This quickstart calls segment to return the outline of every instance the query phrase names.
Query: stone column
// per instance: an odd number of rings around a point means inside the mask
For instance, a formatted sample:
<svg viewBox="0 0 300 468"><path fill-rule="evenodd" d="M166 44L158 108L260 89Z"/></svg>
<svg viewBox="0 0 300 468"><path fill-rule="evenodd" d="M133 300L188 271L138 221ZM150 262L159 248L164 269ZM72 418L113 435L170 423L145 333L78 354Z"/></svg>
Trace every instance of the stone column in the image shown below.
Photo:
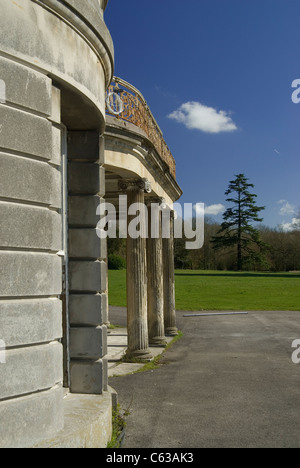
<svg viewBox="0 0 300 468"><path fill-rule="evenodd" d="M152 346L166 346L167 343L164 328L164 303L162 249L161 214L161 210L160 205L163 200L158 197L154 198L150 198L147 200L148 212L148 228L147 251L147 269L148 283L147 287L148 293L148 319L149 341Z"/></svg>
<svg viewBox="0 0 300 468"><path fill-rule="evenodd" d="M103 202L103 197L105 193L105 175L103 166L104 154L103 137L96 131L68 132L68 161L69 217L69 287L70 293L69 302L70 338L70 389L72 393L93 394L101 394L107 390L108 381L107 372L107 329L105 325L107 321L107 289L106 240L98 238L97 229L98 217L96 213L98 205Z"/></svg>
<svg viewBox="0 0 300 468"><path fill-rule="evenodd" d="M149 347L148 329L147 320L147 281L146 258L146 238L142 236L132 236L129 229L129 233L127 237L127 318L128 340L128 348L126 354L127 360L151 360L152 356ZM127 202L128 212L127 219L129 228L131 223L138 215L136 212L135 215L130 214L130 208L134 204L139 204L141 208L140 213L143 213L144 207L144 197L145 191L150 192L151 190L149 183L145 180L141 179L135 180L121 180L118 187L127 194ZM144 216L140 216L140 231L146 233L147 216L144 211Z"/></svg>
<svg viewBox="0 0 300 468"><path fill-rule="evenodd" d="M163 213L163 255L163 271L164 293L164 314L165 332L166 336L175 336L178 334L178 330L176 326L175 294L174 258L174 211L166 208ZM169 222L169 228L166 233L166 226L168 226L168 220Z"/></svg>

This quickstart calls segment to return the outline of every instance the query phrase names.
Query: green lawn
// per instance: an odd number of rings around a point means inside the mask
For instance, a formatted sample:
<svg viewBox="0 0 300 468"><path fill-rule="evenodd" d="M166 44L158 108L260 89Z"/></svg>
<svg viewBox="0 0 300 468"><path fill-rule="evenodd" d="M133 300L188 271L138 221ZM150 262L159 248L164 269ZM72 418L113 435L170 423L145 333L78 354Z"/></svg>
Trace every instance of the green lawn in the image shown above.
<svg viewBox="0 0 300 468"><path fill-rule="evenodd" d="M300 311L300 274L286 273L246 273L206 271L177 270L175 278L176 286L176 306L177 310L199 311L204 310L230 310L234 311L261 310L281 310ZM109 304L116 306L126 306L126 271L109 271Z"/></svg>

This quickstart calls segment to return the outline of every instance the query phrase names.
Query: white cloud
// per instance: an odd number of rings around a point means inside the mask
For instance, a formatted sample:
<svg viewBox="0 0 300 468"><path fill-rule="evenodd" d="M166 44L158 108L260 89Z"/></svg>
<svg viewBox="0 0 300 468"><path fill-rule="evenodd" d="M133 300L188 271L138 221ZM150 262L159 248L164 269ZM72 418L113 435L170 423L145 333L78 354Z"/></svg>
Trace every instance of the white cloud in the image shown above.
<svg viewBox="0 0 300 468"><path fill-rule="evenodd" d="M295 230L299 230L300 226L300 219L296 218L294 218L293 217L292 222L288 223L284 223L279 226L283 229L283 231L287 232Z"/></svg>
<svg viewBox="0 0 300 468"><path fill-rule="evenodd" d="M205 212L204 208L204 204L202 202L198 202L200 203L195 204L193 208L194 208L195 211L198 216L204 216Z"/></svg>
<svg viewBox="0 0 300 468"><path fill-rule="evenodd" d="M237 130L237 126L232 120L227 111L218 111L212 107L208 107L198 102L188 102L183 104L174 112L168 115L168 118L175 120L180 123L182 123L189 129L196 129L206 133L211 133L232 132Z"/></svg>
<svg viewBox="0 0 300 468"><path fill-rule="evenodd" d="M211 215L216 216L223 213L225 210L226 209L224 205L220 204L213 204L208 206L206 205L205 204L204 213L206 215ZM197 214L203 214L203 210L202 206L200 209L201 211L200 213L197 205L195 205L195 209Z"/></svg>
<svg viewBox="0 0 300 468"><path fill-rule="evenodd" d="M281 200L277 202L279 203L277 204L281 205L281 207L279 211L279 214L282 216L291 215L295 214L295 207L290 204L287 200Z"/></svg>
<svg viewBox="0 0 300 468"><path fill-rule="evenodd" d="M206 206L205 209L205 214L208 215L218 215L224 213L225 209L225 206L221 204L212 204L214 205Z"/></svg>

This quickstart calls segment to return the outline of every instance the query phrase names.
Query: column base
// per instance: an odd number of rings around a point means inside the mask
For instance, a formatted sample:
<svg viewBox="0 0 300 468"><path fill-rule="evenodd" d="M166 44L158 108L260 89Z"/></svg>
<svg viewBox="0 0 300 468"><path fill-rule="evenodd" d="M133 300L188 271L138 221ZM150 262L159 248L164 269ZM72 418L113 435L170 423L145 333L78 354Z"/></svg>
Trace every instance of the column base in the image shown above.
<svg viewBox="0 0 300 468"><path fill-rule="evenodd" d="M166 337L161 337L157 336L159 337L150 338L149 344L153 347L165 347L167 346L167 342Z"/></svg>
<svg viewBox="0 0 300 468"><path fill-rule="evenodd" d="M178 336L178 329L175 327L169 327L171 328L166 328L165 331L165 335L168 336Z"/></svg>
<svg viewBox="0 0 300 468"><path fill-rule="evenodd" d="M142 361L150 362L153 358L153 357L149 349L141 350L135 350L131 351L127 349L126 354L125 352L124 360L127 362L140 362L138 361L144 362Z"/></svg>

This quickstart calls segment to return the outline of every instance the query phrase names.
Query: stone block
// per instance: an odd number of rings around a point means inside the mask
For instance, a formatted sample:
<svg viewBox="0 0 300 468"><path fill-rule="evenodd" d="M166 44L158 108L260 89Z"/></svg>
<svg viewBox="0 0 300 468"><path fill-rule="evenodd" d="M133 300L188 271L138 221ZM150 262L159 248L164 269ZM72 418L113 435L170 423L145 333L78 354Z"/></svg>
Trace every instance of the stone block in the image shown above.
<svg viewBox="0 0 300 468"><path fill-rule="evenodd" d="M10 108L4 105L0 105L0 119L1 123L0 144L1 148L26 154L39 157L46 160L50 160L52 157L52 125L48 120L19 110Z"/></svg>
<svg viewBox="0 0 300 468"><path fill-rule="evenodd" d="M99 142L99 164L101 165L105 164L105 136L101 136Z"/></svg>
<svg viewBox="0 0 300 468"><path fill-rule="evenodd" d="M106 291L107 267L105 262L101 261L92 262L84 261L73 261L75 260L69 262L69 287L70 291L75 291L84 292L82 291L100 293Z"/></svg>
<svg viewBox="0 0 300 468"><path fill-rule="evenodd" d="M58 213L45 208L21 205L22 204L0 202L0 217L1 221L0 230L0 246L14 248L28 248L50 250L57 252L62 249L61 230L61 217Z"/></svg>
<svg viewBox="0 0 300 468"><path fill-rule="evenodd" d="M63 368L62 345L57 342L51 342L53 343L23 348L12 349L6 350L6 363L0 365L0 394L2 399L19 396L51 388L62 382L63 376Z"/></svg>
<svg viewBox="0 0 300 468"><path fill-rule="evenodd" d="M94 196L69 196L69 213L68 211L69 219L69 225L71 226L96 227L100 219L100 216L96 214L100 201L98 194Z"/></svg>
<svg viewBox="0 0 300 468"><path fill-rule="evenodd" d="M44 75L25 66L2 57L0 57L0 77L6 84L6 102L23 107L29 110L35 111L44 114L45 116L49 116L51 112L51 79L45 75Z"/></svg>
<svg viewBox="0 0 300 468"><path fill-rule="evenodd" d="M0 153L0 197L10 198L14 200L18 200L34 202L51 205L54 196L56 192L61 190L60 185L60 181L55 176L56 170L46 163L32 160L7 154Z"/></svg>
<svg viewBox="0 0 300 468"><path fill-rule="evenodd" d="M100 239L97 235L96 229L69 229L69 254L70 258L83 258L106 259L106 239Z"/></svg>
<svg viewBox="0 0 300 468"><path fill-rule="evenodd" d="M61 124L61 93L60 89L54 86L52 86L51 113L49 119L53 122L57 124Z"/></svg>
<svg viewBox="0 0 300 468"><path fill-rule="evenodd" d="M72 328L70 330L70 355L72 359L96 360L100 359L107 354L107 329L105 325L101 327L94 327Z"/></svg>
<svg viewBox="0 0 300 468"><path fill-rule="evenodd" d="M99 192L98 192L101 197L104 197L106 193L105 173L105 168L102 166L100 166L99 169L99 181L100 179L99 186Z"/></svg>
<svg viewBox="0 0 300 468"><path fill-rule="evenodd" d="M38 296L60 295L62 288L62 263L61 258L56 255L24 252L14 252L2 251L0 254L0 278L1 276L0 293L0 297Z"/></svg>
<svg viewBox="0 0 300 468"><path fill-rule="evenodd" d="M52 126L52 153L51 164L58 166L60 166L62 162L61 160L62 156L62 131L61 129L54 126Z"/></svg>
<svg viewBox="0 0 300 468"><path fill-rule="evenodd" d="M54 208L60 209L62 206L62 174L60 168L57 168L53 167L52 170L52 183L56 190L53 190L51 200L51 206Z"/></svg>
<svg viewBox="0 0 300 468"><path fill-rule="evenodd" d="M68 164L68 181L69 193L74 194L87 194L94 195L98 194L99 190L100 177L98 164L82 163L75 163L73 162Z"/></svg>
<svg viewBox="0 0 300 468"><path fill-rule="evenodd" d="M112 436L112 409L115 408L116 393L110 386L107 391L100 395L86 395L70 393L64 400L64 412L65 422L63 430L58 433L54 438L44 440L33 448L73 448L77 449L81 448L85 449L106 448Z"/></svg>
<svg viewBox="0 0 300 468"><path fill-rule="evenodd" d="M87 161L87 160L94 161L99 161L99 131L88 131L82 132L78 131L76 132L68 132L68 157L70 160Z"/></svg>
<svg viewBox="0 0 300 468"><path fill-rule="evenodd" d="M74 325L98 326L104 324L102 323L107 323L108 319L107 294L102 294L92 295L89 294L85 295L69 295L69 308L70 322L71 326Z"/></svg>
<svg viewBox="0 0 300 468"><path fill-rule="evenodd" d="M0 301L0 337L5 343L7 347L12 347L53 341L62 338L62 302L57 299L41 299L37 300Z"/></svg>
<svg viewBox="0 0 300 468"><path fill-rule="evenodd" d="M53 437L58 431L62 430L64 423L63 398L63 390L61 386L56 386L53 389L28 396L0 402L0 422L9 422L9 424L0 423L0 448L29 448L38 443L45 438Z"/></svg>
<svg viewBox="0 0 300 468"><path fill-rule="evenodd" d="M107 360L99 360L94 362L71 361L70 367L71 381L71 393L88 394L101 394L107 390Z"/></svg>

